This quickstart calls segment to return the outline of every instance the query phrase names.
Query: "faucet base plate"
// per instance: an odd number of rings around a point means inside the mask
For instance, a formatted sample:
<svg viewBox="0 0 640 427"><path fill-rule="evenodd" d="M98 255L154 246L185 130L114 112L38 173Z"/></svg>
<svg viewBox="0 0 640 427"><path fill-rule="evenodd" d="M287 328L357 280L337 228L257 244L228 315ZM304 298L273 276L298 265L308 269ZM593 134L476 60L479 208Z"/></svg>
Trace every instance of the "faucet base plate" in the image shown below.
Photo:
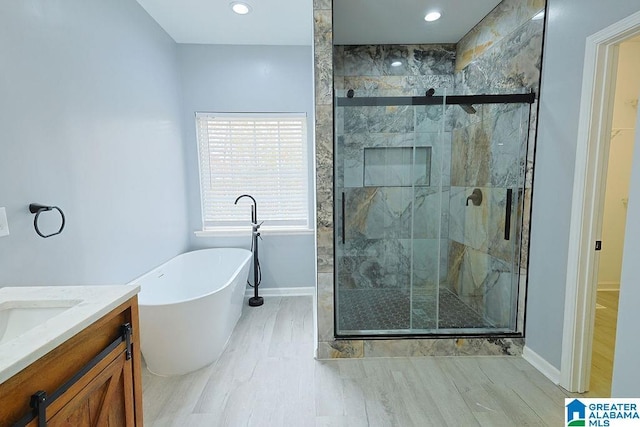
<svg viewBox="0 0 640 427"><path fill-rule="evenodd" d="M249 306L254 307L263 305L264 302L263 297L252 297L250 298L249 299Z"/></svg>

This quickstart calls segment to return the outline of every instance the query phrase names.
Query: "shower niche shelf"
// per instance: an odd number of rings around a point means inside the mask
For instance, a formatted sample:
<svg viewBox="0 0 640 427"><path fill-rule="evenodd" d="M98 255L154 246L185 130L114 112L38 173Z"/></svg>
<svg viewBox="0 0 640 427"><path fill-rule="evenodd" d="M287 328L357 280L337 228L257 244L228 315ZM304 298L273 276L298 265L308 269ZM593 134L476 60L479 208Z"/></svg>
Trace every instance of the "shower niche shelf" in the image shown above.
<svg viewBox="0 0 640 427"><path fill-rule="evenodd" d="M363 183L365 187L397 187L430 186L432 147L364 147L364 164Z"/></svg>

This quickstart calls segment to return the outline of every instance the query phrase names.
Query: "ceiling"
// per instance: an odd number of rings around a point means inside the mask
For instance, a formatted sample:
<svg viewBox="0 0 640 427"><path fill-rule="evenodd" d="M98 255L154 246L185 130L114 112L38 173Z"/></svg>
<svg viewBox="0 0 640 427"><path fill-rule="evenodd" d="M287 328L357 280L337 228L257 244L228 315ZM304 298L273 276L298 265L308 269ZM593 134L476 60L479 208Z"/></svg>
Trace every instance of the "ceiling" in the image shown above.
<svg viewBox="0 0 640 427"><path fill-rule="evenodd" d="M409 44L432 43L456 43L497 5L502 0L338 0L334 0L334 44ZM443 15L437 22L424 22L424 16L430 11L438 11Z"/></svg>
<svg viewBox="0 0 640 427"><path fill-rule="evenodd" d="M235 14L229 6L230 0L137 0L152 18L178 43L213 44L289 45L311 45L313 38L313 21L312 0L245 0L252 8L252 12L243 16Z"/></svg>
<svg viewBox="0 0 640 427"><path fill-rule="evenodd" d="M137 0L152 18L178 43L215 44L294 45L311 45L313 40L313 0L245 0L253 8L250 14L241 16L232 12L227 0ZM500 2L500 0L334 0L334 44L381 44L456 43ZM423 18L426 13L435 9L442 13L442 18L436 22L426 23Z"/></svg>

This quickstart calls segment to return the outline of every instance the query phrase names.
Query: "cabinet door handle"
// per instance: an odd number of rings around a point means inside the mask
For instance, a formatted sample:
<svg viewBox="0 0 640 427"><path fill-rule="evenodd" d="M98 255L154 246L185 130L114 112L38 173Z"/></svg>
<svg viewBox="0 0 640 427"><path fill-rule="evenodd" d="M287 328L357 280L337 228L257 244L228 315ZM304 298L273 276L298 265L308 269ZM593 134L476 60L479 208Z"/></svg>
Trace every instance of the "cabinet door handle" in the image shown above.
<svg viewBox="0 0 640 427"><path fill-rule="evenodd" d="M511 215L512 195L512 189L507 189L506 200L505 213L505 217L504 240L510 240Z"/></svg>

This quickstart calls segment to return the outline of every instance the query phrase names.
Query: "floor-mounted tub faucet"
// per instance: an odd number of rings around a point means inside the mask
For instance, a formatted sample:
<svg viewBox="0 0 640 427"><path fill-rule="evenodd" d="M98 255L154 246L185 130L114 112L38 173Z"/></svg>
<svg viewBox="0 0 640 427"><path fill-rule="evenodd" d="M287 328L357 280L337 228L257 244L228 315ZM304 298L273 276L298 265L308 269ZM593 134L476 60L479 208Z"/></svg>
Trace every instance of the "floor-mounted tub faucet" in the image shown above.
<svg viewBox="0 0 640 427"><path fill-rule="evenodd" d="M251 199L253 203L251 207L252 240L253 265L254 271L254 282L253 286L254 290L254 296L249 299L249 305L254 307L263 305L264 301L263 298L258 295L258 289L261 279L261 270L258 255L258 239L260 235L259 229L261 225L257 221L257 202L251 195L243 194L235 200L234 204L237 204L240 199L247 197Z"/></svg>

